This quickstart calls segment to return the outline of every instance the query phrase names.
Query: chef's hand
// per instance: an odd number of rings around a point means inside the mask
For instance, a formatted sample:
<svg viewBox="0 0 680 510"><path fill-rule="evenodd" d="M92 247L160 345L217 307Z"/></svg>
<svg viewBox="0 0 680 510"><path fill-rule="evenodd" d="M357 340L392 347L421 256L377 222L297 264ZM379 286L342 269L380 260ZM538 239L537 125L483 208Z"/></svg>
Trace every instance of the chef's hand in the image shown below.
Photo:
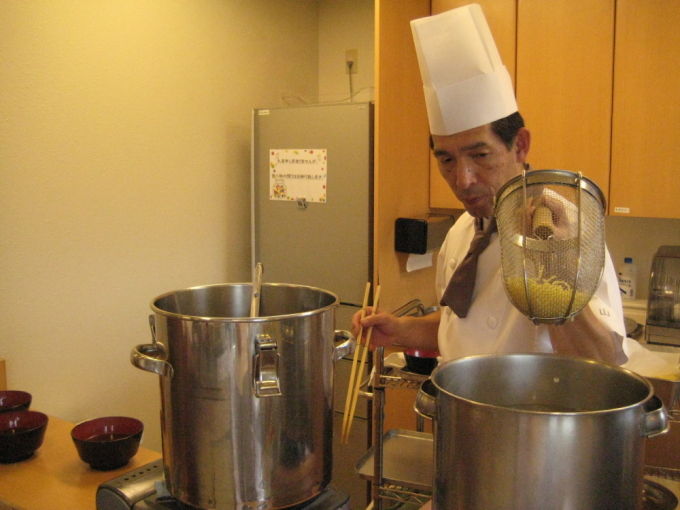
<svg viewBox="0 0 680 510"><path fill-rule="evenodd" d="M371 346L396 346L406 348L418 348L433 351L438 349L437 338L437 332L441 315L440 311L420 317L406 316L400 317L384 312L373 313L372 306L364 309L365 315L362 320L360 311L355 313L352 320L352 329L354 336L358 335L360 326L364 326L362 335L365 339L368 332L368 328L373 327L371 335Z"/></svg>
<svg viewBox="0 0 680 510"><path fill-rule="evenodd" d="M525 210L526 218L526 224L531 230L525 234L542 239L547 239L549 238L562 240L574 238L575 234L574 229L577 225L573 225L569 218L568 209L568 204L565 199L543 193L536 197L530 197L527 201L527 206Z"/></svg>
<svg viewBox="0 0 680 510"><path fill-rule="evenodd" d="M371 335L371 344L375 346L390 346L394 344L399 332L399 318L391 314L384 312L373 313L373 307L367 307L362 310L354 314L352 320L352 332L359 342L358 335L363 326L362 338L363 343L367 337L368 332L368 328L373 327Z"/></svg>

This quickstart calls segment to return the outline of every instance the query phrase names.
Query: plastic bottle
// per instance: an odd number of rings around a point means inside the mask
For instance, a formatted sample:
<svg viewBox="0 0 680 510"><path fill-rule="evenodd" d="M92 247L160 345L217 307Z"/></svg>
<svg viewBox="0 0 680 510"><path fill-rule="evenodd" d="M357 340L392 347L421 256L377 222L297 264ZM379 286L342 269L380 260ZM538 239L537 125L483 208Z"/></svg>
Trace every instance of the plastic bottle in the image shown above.
<svg viewBox="0 0 680 510"><path fill-rule="evenodd" d="M624 263L621 267L618 273L618 280L621 293L623 299L630 300L635 299L637 295L636 288L636 283L637 269L632 257L624 257Z"/></svg>

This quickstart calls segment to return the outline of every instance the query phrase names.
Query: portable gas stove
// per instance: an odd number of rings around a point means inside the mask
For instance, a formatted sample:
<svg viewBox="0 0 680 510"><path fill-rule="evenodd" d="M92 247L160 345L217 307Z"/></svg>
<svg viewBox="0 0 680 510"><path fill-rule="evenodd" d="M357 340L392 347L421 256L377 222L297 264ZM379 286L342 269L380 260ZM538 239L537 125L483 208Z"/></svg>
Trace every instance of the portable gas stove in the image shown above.
<svg viewBox="0 0 680 510"><path fill-rule="evenodd" d="M159 459L110 480L100 485L96 495L96 510L200 510L182 503L171 496L166 489L163 473L163 462ZM285 510L350 510L349 497L332 487L327 487L322 493L310 501L290 507Z"/></svg>

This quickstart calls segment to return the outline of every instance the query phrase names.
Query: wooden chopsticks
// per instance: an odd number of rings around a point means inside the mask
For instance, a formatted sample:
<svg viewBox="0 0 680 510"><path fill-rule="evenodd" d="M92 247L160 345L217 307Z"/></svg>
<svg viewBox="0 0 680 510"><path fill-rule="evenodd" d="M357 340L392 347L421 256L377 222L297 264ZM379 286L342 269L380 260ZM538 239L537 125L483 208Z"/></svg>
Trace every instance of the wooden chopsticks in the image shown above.
<svg viewBox="0 0 680 510"><path fill-rule="evenodd" d="M369 326L364 343L362 345L363 328L361 325L356 340L356 346L352 363L345 405L342 428L341 442L345 444L348 442L350 432L356 408L361 381L362 370L365 365L373 328ZM371 284L368 282L365 288L364 299L362 304L361 317L363 319L365 315L365 310L368 305ZM372 313L376 313L380 295L380 285L377 285L372 308Z"/></svg>
<svg viewBox="0 0 680 510"><path fill-rule="evenodd" d="M357 336L353 359L350 374L344 410L341 437L341 442L346 444L346 434L348 437L348 425L350 410L352 406L351 404L354 394L354 388L356 384L355 380L357 369L357 362L359 358L360 345L363 332L363 326L360 325L360 328ZM367 282L365 287L365 291L362 304L361 315L361 319L363 319L365 315L365 310L368 305L371 283Z"/></svg>

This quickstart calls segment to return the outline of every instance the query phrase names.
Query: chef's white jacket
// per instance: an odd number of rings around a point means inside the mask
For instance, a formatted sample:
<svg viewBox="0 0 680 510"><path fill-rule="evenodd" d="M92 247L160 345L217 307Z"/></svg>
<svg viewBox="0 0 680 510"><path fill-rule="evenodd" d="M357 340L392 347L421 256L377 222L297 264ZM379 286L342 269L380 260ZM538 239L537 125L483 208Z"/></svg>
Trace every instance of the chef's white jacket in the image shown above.
<svg viewBox="0 0 680 510"><path fill-rule="evenodd" d="M504 288L501 271L500 241L495 232L488 247L479 256L477 274L472 303L466 319L459 319L448 306L443 306L438 333L439 350L443 361L470 355L526 352L553 352L546 325L536 325L511 304ZM437 298L440 300L454 271L466 255L475 232L474 218L465 211L450 229L438 255L436 283ZM589 305L595 314L613 333L620 336L619 341L625 337L622 305L617 276L608 250L606 250L604 270L601 281Z"/></svg>

